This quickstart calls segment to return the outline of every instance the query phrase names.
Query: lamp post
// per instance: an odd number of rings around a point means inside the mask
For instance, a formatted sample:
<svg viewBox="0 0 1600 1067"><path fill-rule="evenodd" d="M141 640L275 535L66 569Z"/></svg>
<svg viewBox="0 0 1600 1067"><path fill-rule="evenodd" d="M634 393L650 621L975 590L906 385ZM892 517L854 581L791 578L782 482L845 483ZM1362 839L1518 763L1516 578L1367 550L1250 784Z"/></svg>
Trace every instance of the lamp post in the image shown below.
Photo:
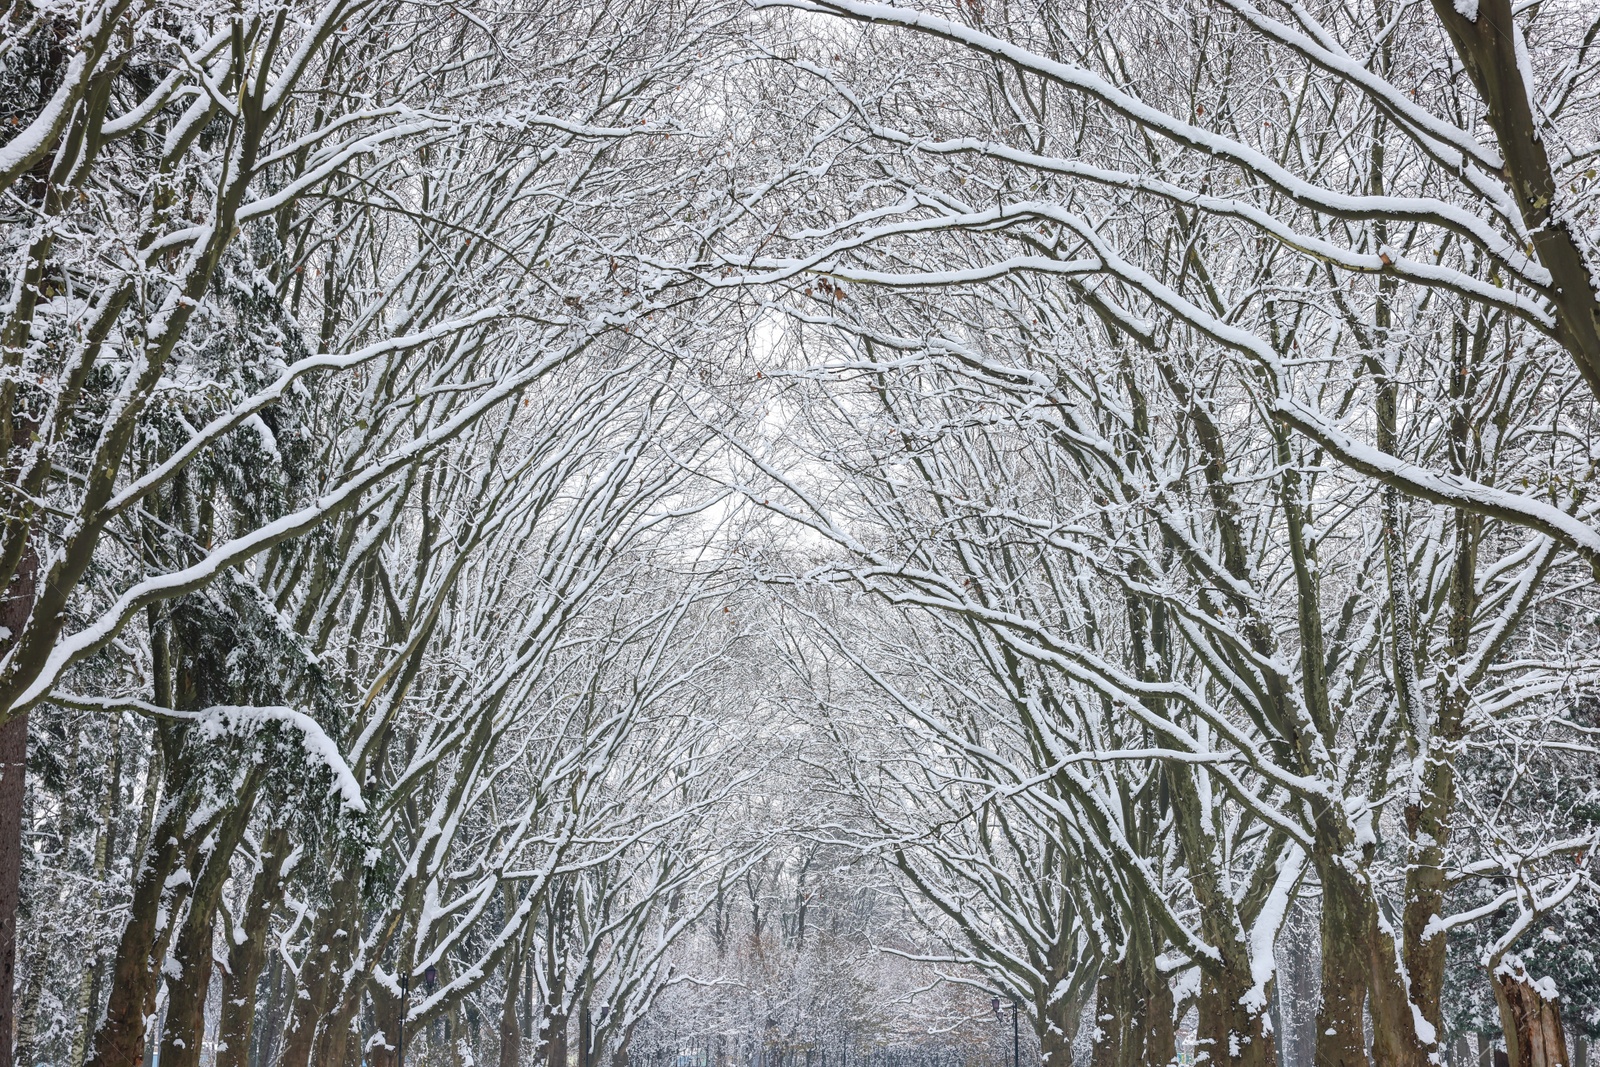
<svg viewBox="0 0 1600 1067"><path fill-rule="evenodd" d="M403 972L401 976L401 1003L399 1016L398 1051L398 1067L404 1067L405 1035L405 1020L408 1009L409 979L409 972Z"/></svg>
<svg viewBox="0 0 1600 1067"><path fill-rule="evenodd" d="M1012 1011L1013 1031L1013 1056L1012 1067L1019 1067L1019 1051L1020 1045L1019 1014L1020 1002L1013 994L1004 994L1009 1000ZM991 1006L997 1019L1003 1022L1002 1007L1002 994L994 993L991 999Z"/></svg>

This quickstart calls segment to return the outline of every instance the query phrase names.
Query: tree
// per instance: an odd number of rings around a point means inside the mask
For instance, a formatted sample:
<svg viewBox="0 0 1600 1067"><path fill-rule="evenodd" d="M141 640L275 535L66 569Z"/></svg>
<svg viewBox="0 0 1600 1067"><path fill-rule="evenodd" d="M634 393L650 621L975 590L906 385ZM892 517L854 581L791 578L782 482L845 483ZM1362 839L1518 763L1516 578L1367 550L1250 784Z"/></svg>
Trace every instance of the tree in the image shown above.
<svg viewBox="0 0 1600 1067"><path fill-rule="evenodd" d="M1585 441L1593 405L1580 380L1533 355L1582 332L1544 304L1515 307L1528 254L1438 193L1451 180L1430 153L1467 143L1380 79L1406 73L1380 38L1367 67L1334 59L1336 31L1366 32L1353 15L1330 30L1297 9L1310 57L1291 79L1267 74L1285 28L1231 4L1181 13L1185 33L1152 37L1164 15L1141 9L1117 20L1093 7L937 14L844 3L809 8L914 32L864 35L827 58L778 53L796 80L818 85L811 142L764 187L759 255L729 239L707 265L770 288L806 346L840 348L812 364L828 375L813 455L840 473L815 486L781 453L759 455L763 475L793 491L781 507L846 553L833 572L884 596L990 629L1020 662L1046 662L1176 747L1166 766L1179 810L1216 812L1194 766L1280 839L1256 855L1262 894L1305 853L1324 901L1322 1061L1365 1062L1362 1012L1371 1009L1381 1058L1420 1063L1436 1045L1445 950L1439 930L1460 811L1457 753L1492 721L1564 730L1552 691L1589 677L1585 656L1512 653L1524 636L1540 645L1537 589L1583 589L1589 528L1560 502L1593 457L1531 412L1570 411ZM1256 986L1250 919L1207 914L1204 899L1231 910L1200 863L1229 832L1179 819L1189 874L1234 1001ZM1363 146L1337 168L1304 137L1345 130ZM1558 833L1517 860L1537 864L1593 842ZM1098 647L1107 604L1121 600L1129 617L1109 656ZM1386 811L1404 826L1405 861L1379 846ZM1254 1012L1217 1033L1262 1033L1268 997L1253 997ZM1349 428L1357 415L1375 428L1376 447L1360 443ZM1068 580L1104 586L1083 610ZM1237 753L1241 774L1222 771L1213 744ZM1404 901L1400 924L1384 918L1390 892ZM1501 211L1493 223L1517 234L1522 221ZM1401 19L1392 34L1436 32Z"/></svg>

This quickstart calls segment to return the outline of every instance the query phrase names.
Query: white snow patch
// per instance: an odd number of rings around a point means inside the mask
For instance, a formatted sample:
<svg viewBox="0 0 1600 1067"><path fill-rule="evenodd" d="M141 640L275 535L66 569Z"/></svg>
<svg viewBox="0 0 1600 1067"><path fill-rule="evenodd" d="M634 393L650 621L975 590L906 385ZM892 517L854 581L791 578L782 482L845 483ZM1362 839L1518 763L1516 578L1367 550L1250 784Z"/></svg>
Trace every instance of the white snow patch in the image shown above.
<svg viewBox="0 0 1600 1067"><path fill-rule="evenodd" d="M312 760L322 763L332 773L344 804L347 808L359 812L366 811L359 784L334 741L310 715L290 707L216 706L197 713L198 725L204 736L239 735L258 728L268 721L284 722L299 731L303 749Z"/></svg>
<svg viewBox="0 0 1600 1067"><path fill-rule="evenodd" d="M1293 896L1293 892L1307 861L1306 853L1297 845L1291 843L1281 860L1276 880L1250 933L1250 961L1253 986L1240 998L1240 1005L1253 1013L1264 1012L1268 1006L1267 987L1275 972L1275 946Z"/></svg>
<svg viewBox="0 0 1600 1067"><path fill-rule="evenodd" d="M263 450L277 466L283 466L283 459L275 435L259 414L251 414L244 420L244 425L255 431L260 438Z"/></svg>

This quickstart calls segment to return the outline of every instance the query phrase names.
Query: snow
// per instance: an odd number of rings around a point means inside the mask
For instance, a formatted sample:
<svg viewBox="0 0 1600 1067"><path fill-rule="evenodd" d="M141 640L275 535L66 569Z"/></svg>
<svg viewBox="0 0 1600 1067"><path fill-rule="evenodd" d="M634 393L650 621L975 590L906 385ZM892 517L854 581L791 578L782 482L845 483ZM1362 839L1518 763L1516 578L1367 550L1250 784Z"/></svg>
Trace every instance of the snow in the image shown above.
<svg viewBox="0 0 1600 1067"><path fill-rule="evenodd" d="M1250 931L1250 960L1252 987L1240 998L1240 1004L1253 1013L1264 1012L1268 1006L1267 988L1276 971L1275 948L1289 909L1295 898L1295 889L1308 861L1307 853L1297 844L1290 843L1279 863L1277 877Z"/></svg>
<svg viewBox="0 0 1600 1067"><path fill-rule="evenodd" d="M1497 978L1504 977L1516 982L1526 983L1545 1001L1558 1001L1560 997L1559 991L1553 979L1548 976L1535 979L1528 971L1524 962L1519 955L1513 952L1506 952L1492 972Z"/></svg>
<svg viewBox="0 0 1600 1067"><path fill-rule="evenodd" d="M1435 1045L1438 1040L1436 1028L1422 1014L1420 1007L1413 1002L1409 1002L1412 1015L1414 1031L1418 1039L1426 1045Z"/></svg>
<svg viewBox="0 0 1600 1067"><path fill-rule="evenodd" d="M60 85L38 115L28 126L0 148L0 174L10 175L26 165L29 159L48 149L62 123L66 121L65 111L74 104L87 71L88 56L81 51L72 55L63 73Z"/></svg>
<svg viewBox="0 0 1600 1067"><path fill-rule="evenodd" d="M1258 150L1175 117L1132 96L1082 67L1038 55L1017 45L956 22L913 9L857 0L752 0L756 7L793 7L805 10L837 12L867 21L916 28L999 57L1095 97L1149 129L1196 149L1233 162L1269 181L1302 202L1333 213L1378 214L1396 218L1434 217L1464 229L1534 285L1549 285L1550 273L1481 219L1440 199L1385 196L1365 196L1324 189L1303 179ZM1499 155L1478 147L1489 170L1499 170Z"/></svg>
<svg viewBox="0 0 1600 1067"><path fill-rule="evenodd" d="M283 457L279 451L276 437L259 414L250 414L244 424L256 432L260 439L263 450L274 465L282 467Z"/></svg>
<svg viewBox="0 0 1600 1067"><path fill-rule="evenodd" d="M74 762L134 751L127 783L180 854L155 913L168 937L232 810L248 820L235 876L288 840L272 948L299 994L337 984L347 1006L437 965L445 981L402 1019L497 995L507 955L568 944L595 985L649 987L617 1014L640 1019L680 958L663 954L711 898L799 839L828 851L816 869L892 909L924 910L895 963L989 977L1036 1008L1085 995L1106 959L1152 964L1187 1012L1205 966L1238 968L1224 988L1265 1029L1285 926L1325 888L1305 872L1344 870L1376 924L1370 994L1411 996L1397 905L1419 862L1483 891L1427 917L1425 940L1477 923L1497 960L1554 999L1509 951L1591 878L1596 831L1561 824L1564 801L1525 812L1527 782L1566 788L1552 761L1593 755L1592 731L1564 717L1600 675L1581 560L1600 572L1600 516L1579 450L1557 308L1502 189L1499 153L1348 53L1395 31L1346 12L1332 30L1301 5L1221 0L1227 31L1263 45L1223 116L1208 72L1204 118L1133 50L1125 78L1091 47L1050 59L1007 39L976 3L941 20L919 1L753 0L917 30L969 62L924 61L917 78L853 77L892 48L808 66L809 38L785 36L779 74L819 80L819 99L726 100L818 126L719 145L721 109L692 96L712 128L677 137L670 77L652 81L643 115L612 68L642 49L588 41L617 105L547 117L533 105L584 96L577 76L549 94L473 77L500 52L450 57L456 26L384 56L462 61L427 108L378 78L323 112L296 104L327 40L361 42L360 13L266 5L293 25L242 74L227 33L183 32L154 51L134 33L139 86L113 93L115 143L63 209L58 256L74 291L42 312L70 356L107 326L93 419L144 435L105 479L54 438L38 445L40 539L58 608L6 677L42 720L70 713ZM281 705L173 710L102 693L149 693L164 611L215 583L258 600L284 658ZM230 806L250 767L220 764L198 793L164 797L150 723L175 716L199 738L254 738L328 769L332 788L308 820ZM211 341L184 323L245 325L214 300L218 270L251 301L277 301L301 272L352 283L315 337L293 338L299 298L249 335L255 391L211 379ZM197 536L186 473L226 442L276 465L306 447L324 459L264 521L226 483ZM1491 401L1510 414L1457 455L1450 354L1477 318L1492 339ZM1005 105L1010 83L1038 90L1038 107L1086 117L1070 138L944 109L940 92ZM1436 841L1403 817L1438 758L1458 759L1457 833ZM1394 709L1393 664L1409 678L1467 707L1465 740ZM155 186L126 166L165 139L193 196L146 233ZM1405 434L1379 450L1367 362L1403 380ZM599 164L578 141L635 136L595 117L614 113L661 137L660 152ZM1343 154L1384 129L1409 147L1369 185ZM263 157L201 126L230 127L246 101L265 106ZM695 162L720 149L757 175L733 194ZM1301 96L1315 137L1240 102ZM1479 566L1451 544L1460 511L1487 517ZM58 353L28 347L20 363L48 391ZM315 819L337 799L362 819L353 838ZM743 335L737 387L722 393L720 352ZM639 174L644 219L606 217ZM1451 589L1479 592L1470 624L1450 627ZM0 154L15 164L33 132L68 115L49 109ZM86 832L47 879L81 879ZM574 928L558 929L557 886L582 896ZM118 833L105 880L119 881L136 835ZM1389 336L1367 332L1382 294L1396 294ZM717 45L743 51L765 31L751 18ZM94 768L62 799L91 811ZM1436 1028L1413 1007L1411 1040L1436 1047ZM826 277L830 301L801 299L805 275ZM132 302L99 319L120 276ZM280 247L279 210L309 260ZM48 781L29 820L54 822ZM1204 1051L1240 1053L1246 1026ZM483 45L521 15L496 11ZM1198 230L1192 263L1175 232ZM1405 542L1388 522L1400 493Z"/></svg>
<svg viewBox="0 0 1600 1067"><path fill-rule="evenodd" d="M310 715L291 707L215 706L193 714L196 724L202 735L214 737L233 736L246 736L268 722L282 722L294 729L308 758L329 770L334 778L334 789L338 791L345 807L358 813L367 811L359 785L334 741Z"/></svg>

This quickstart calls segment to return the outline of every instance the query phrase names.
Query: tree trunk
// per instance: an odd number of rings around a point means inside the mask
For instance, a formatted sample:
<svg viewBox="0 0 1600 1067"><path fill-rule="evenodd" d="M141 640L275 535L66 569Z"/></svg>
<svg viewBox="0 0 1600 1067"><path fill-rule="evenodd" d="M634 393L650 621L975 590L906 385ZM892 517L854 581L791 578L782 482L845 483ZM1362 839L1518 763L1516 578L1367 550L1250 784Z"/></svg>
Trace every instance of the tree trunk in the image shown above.
<svg viewBox="0 0 1600 1067"><path fill-rule="evenodd" d="M368 989L371 1000L375 1032L368 1042L365 1054L368 1067L395 1067L400 1062L401 1042L404 1037L402 1014L405 1003L403 999L377 983L370 983Z"/></svg>
<svg viewBox="0 0 1600 1067"><path fill-rule="evenodd" d="M334 1012L334 999L342 992L336 984L341 961L348 958L359 887L359 875L346 871L333 887L333 897L327 917L319 923L313 951L302 969L301 989L294 1000L294 1006L278 1067L309 1067L316 1044L319 1024Z"/></svg>
<svg viewBox="0 0 1600 1067"><path fill-rule="evenodd" d="M1156 967L1156 960L1146 960L1145 971L1146 975L1145 988L1146 996L1144 1048L1145 1062L1157 1067L1175 1062L1177 1058L1176 1006L1170 982Z"/></svg>
<svg viewBox="0 0 1600 1067"><path fill-rule="evenodd" d="M160 969L175 929L174 918L186 898L189 882L171 877L192 850L197 839L204 839L214 822L209 821L191 834L184 834L191 806L182 786L187 773L187 761L182 758L183 730L176 724L161 724L164 759L171 785L157 817L135 879L131 911L121 934L112 970L111 990L105 1015L94 1037L94 1050L85 1067L139 1067L145 1055L147 1017L153 1009L159 983Z"/></svg>
<svg viewBox="0 0 1600 1067"><path fill-rule="evenodd" d="M285 975L282 954L274 952L272 956L272 961L267 980L267 997L261 1026L256 1028L256 1036L251 1051L249 1067L272 1067L276 1060L277 1044L282 1013L281 1006L287 997L293 995L285 986L293 980L291 975Z"/></svg>
<svg viewBox="0 0 1600 1067"><path fill-rule="evenodd" d="M1504 163L1503 171L1541 265L1549 271L1553 279L1549 298L1556 311L1556 336L1569 353L1596 397L1600 397L1600 312L1597 308L1596 287L1573 221L1560 213L1556 178L1533 106L1537 87L1525 81L1512 0L1483 0L1468 7L1445 0L1433 0L1434 11L1445 27L1466 72L1486 106L1484 118L1495 133Z"/></svg>
<svg viewBox="0 0 1600 1067"><path fill-rule="evenodd" d="M1508 954L1490 975L1506 1041L1510 1067L1567 1067L1570 1063L1560 1016L1557 991L1549 978L1534 980L1517 957Z"/></svg>
<svg viewBox="0 0 1600 1067"><path fill-rule="evenodd" d="M26 711L13 716L0 727L0 1067L10 1067L13 1062L12 1034L16 1024L14 994L17 948L17 912L20 896L20 877L22 861L22 814L25 794L24 781L27 753L28 715Z"/></svg>
<svg viewBox="0 0 1600 1067"><path fill-rule="evenodd" d="M14 1057L17 1063L27 1065L36 1062L40 1051L37 1047L38 1025L38 1008L44 992L48 970L47 948L42 944L35 946L21 1005L17 1015Z"/></svg>
<svg viewBox="0 0 1600 1067"><path fill-rule="evenodd" d="M522 1000L522 1032L525 1040L531 1041L535 1038L534 987L536 978L534 966L526 966L525 971Z"/></svg>
<svg viewBox="0 0 1600 1067"><path fill-rule="evenodd" d="M349 1049L353 1015L357 1006L357 997L346 995L340 1001L336 1008L322 1023L318 1043L319 1054L314 1062L321 1067L344 1067Z"/></svg>
<svg viewBox="0 0 1600 1067"><path fill-rule="evenodd" d="M618 1038L611 1057L611 1067L629 1067L630 1063L629 1051L634 1028L630 1024ZM727 1038L718 1034L715 1039L716 1054L713 1062L719 1067L726 1067L730 1061L727 1050Z"/></svg>
<svg viewBox="0 0 1600 1067"><path fill-rule="evenodd" d="M1407 866L1403 917L1404 957L1411 998L1425 1019L1437 1029L1443 1030L1442 1002L1446 957L1446 937L1435 921L1445 910L1447 854L1456 799L1455 767L1471 697L1469 680L1457 677L1455 672L1440 671L1437 723L1427 740L1420 794L1404 811L1411 854ZM1468 655L1478 606L1476 566L1480 521L1460 509L1453 516L1457 533L1449 595L1450 607L1447 650L1450 662L1459 662ZM1468 366L1458 361L1452 379L1453 412L1450 431L1458 453L1466 451L1471 432L1465 412L1469 405L1461 394L1471 376Z"/></svg>
<svg viewBox="0 0 1600 1067"><path fill-rule="evenodd" d="M327 943L332 947L320 963L331 975L327 997L329 1006L320 1022L317 1057L312 1061L317 1067L342 1067L349 1053L356 1014L360 1006L361 987L353 970L354 948L360 937L359 889L362 876L360 864L347 863L344 881L354 887L343 906L343 912L347 917Z"/></svg>
<svg viewBox="0 0 1600 1067"><path fill-rule="evenodd" d="M1367 926L1366 938L1372 961L1369 990L1369 1010L1372 1020L1372 1058L1383 1067L1431 1067L1440 1053L1436 1029L1425 1037L1418 1024L1419 1011L1411 1000L1402 965L1402 947L1394 931L1383 922L1379 907L1369 888L1364 900Z"/></svg>
<svg viewBox="0 0 1600 1067"><path fill-rule="evenodd" d="M1438 1047L1435 1037L1418 1033L1417 1015L1403 976L1398 938L1384 923L1371 884L1360 867L1361 857L1354 847L1340 840L1331 819L1319 819L1317 846L1314 855L1323 891L1320 927L1322 962L1322 987L1317 1018L1316 1063L1319 1067L1364 1067L1368 1062L1364 1005L1372 1019L1372 1057L1385 1067L1428 1067Z"/></svg>
<svg viewBox="0 0 1600 1067"><path fill-rule="evenodd" d="M1318 848L1318 854L1328 859L1318 864L1323 890L1319 927L1321 946L1321 991L1317 1010L1314 1061L1317 1067L1365 1067L1367 1061L1364 1013L1371 960L1365 945L1365 918L1354 876L1339 863L1337 854Z"/></svg>
<svg viewBox="0 0 1600 1067"><path fill-rule="evenodd" d="M521 1032L517 1012L517 1001L521 992L523 957L521 951L514 951L512 960L508 966L506 981L506 989L502 1009L499 1031L500 1036L499 1059L500 1067L519 1067L521 1055Z"/></svg>
<svg viewBox="0 0 1600 1067"><path fill-rule="evenodd" d="M29 715L24 710L0 724L0 1067L12 1067L14 1060L13 1035L16 1024L14 994L16 978L17 924L23 851L22 832ZM0 606L0 656L10 652L27 623L37 591L38 559L31 546L24 550L24 556Z"/></svg>
<svg viewBox="0 0 1600 1067"><path fill-rule="evenodd" d="M111 738L112 762L109 786L103 796L97 815L99 829L97 833L91 874L90 911L95 914L100 908L102 883L104 879L109 855L115 848L115 804L120 803L121 781L121 744L122 718L120 714L113 719ZM94 946L93 962L80 976L74 1014L79 1023L74 1031L67 1062L74 1067L83 1063L87 1050L89 1036L95 1023L94 1010L102 975L101 945Z"/></svg>
<svg viewBox="0 0 1600 1067"><path fill-rule="evenodd" d="M1067 1020L1061 1017L1070 1014L1052 1005L1044 1015L1039 1036L1041 1064L1045 1067L1072 1067L1071 1047L1078 1027L1078 1019Z"/></svg>
<svg viewBox="0 0 1600 1067"><path fill-rule="evenodd" d="M1123 963L1119 961L1105 964L1096 985L1093 1020L1095 1028L1091 1052L1090 1067L1116 1067L1121 1061L1125 1031L1119 1020L1124 1016L1125 984L1122 979ZM1056 1067L1055 1061L1050 1060L1051 1067Z"/></svg>
<svg viewBox="0 0 1600 1067"><path fill-rule="evenodd" d="M222 891L230 873L232 857L249 823L260 774L252 769L210 840L211 847L203 862L190 899L189 911L172 951L174 967L168 974L168 1008L160 1055L162 1067L198 1067L205 1033L205 1008L215 966L214 955L215 927Z"/></svg>
<svg viewBox="0 0 1600 1067"><path fill-rule="evenodd" d="M1242 1067L1278 1067L1274 1038L1267 1023L1266 1003L1255 1009L1244 1003L1253 983L1247 973L1240 974L1237 969L1219 967L1209 971L1202 971L1196 1044L1196 1063Z"/></svg>
<svg viewBox="0 0 1600 1067"><path fill-rule="evenodd" d="M1312 980L1316 963L1306 957L1309 953L1297 952L1291 962L1291 968L1295 977L1294 987L1295 997L1293 1017L1295 1035L1294 1054L1288 1062L1290 1067L1314 1067L1316 1042L1315 1017L1311 1010L1318 996Z"/></svg>
<svg viewBox="0 0 1600 1067"><path fill-rule="evenodd" d="M289 848L287 828L279 826L269 834L262 846L261 863L244 906L240 929L243 938L230 937L229 965L223 977L219 1044L215 1067L247 1067L256 1008L256 990L266 957L266 939L274 904L280 892L279 880Z"/></svg>
<svg viewBox="0 0 1600 1067"><path fill-rule="evenodd" d="M547 1067L568 1067L568 1016L558 1009L549 1012L544 1021L544 1062Z"/></svg>

